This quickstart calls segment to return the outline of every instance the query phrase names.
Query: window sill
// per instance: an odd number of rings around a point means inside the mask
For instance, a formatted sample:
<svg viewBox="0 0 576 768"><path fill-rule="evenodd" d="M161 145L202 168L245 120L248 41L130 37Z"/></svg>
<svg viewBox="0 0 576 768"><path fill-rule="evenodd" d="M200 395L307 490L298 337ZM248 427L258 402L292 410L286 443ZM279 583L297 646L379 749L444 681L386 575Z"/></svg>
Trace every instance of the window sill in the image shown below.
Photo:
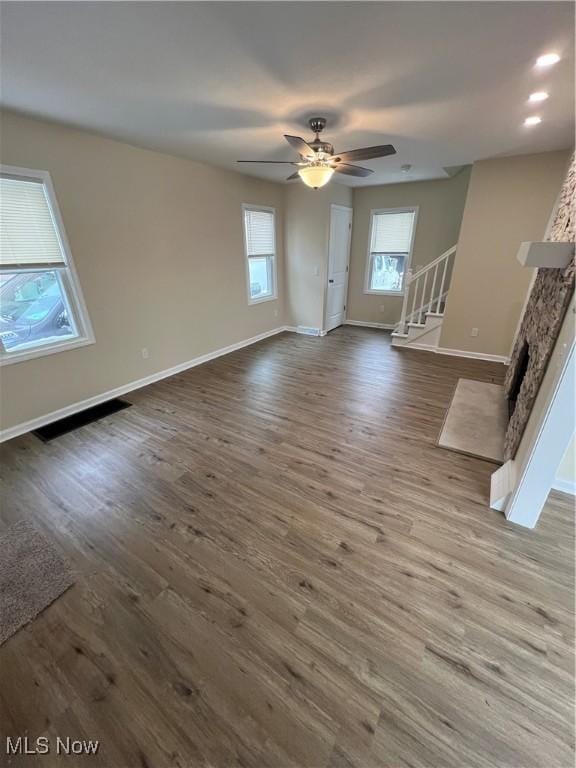
<svg viewBox="0 0 576 768"><path fill-rule="evenodd" d="M405 292L404 290L398 291L391 291L371 289L364 289L362 293L369 295L392 296L399 297L403 297Z"/></svg>
<svg viewBox="0 0 576 768"><path fill-rule="evenodd" d="M255 305L265 303L271 301L276 301L278 297L275 295L270 295L272 296L267 296L260 298L253 299L249 299L248 304L251 305Z"/></svg>
<svg viewBox="0 0 576 768"><path fill-rule="evenodd" d="M93 344L96 340L91 337L84 337L61 343L55 343L44 346L37 346L37 347L12 353L4 353L0 354L0 366L22 362L34 359L48 355L66 351Z"/></svg>

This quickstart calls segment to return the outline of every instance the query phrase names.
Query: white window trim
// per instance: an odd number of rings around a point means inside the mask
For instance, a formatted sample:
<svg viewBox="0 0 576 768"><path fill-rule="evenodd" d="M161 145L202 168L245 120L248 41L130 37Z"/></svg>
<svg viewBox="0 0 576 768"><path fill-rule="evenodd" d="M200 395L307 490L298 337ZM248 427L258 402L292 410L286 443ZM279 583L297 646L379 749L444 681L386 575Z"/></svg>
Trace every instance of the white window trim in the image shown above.
<svg viewBox="0 0 576 768"><path fill-rule="evenodd" d="M406 289L406 281L411 265L412 260L419 213L419 206L406 206L408 207L386 208L371 209L366 262L363 293L373 295L403 297ZM406 213L408 212L414 212L414 221L409 250L404 273L403 280L402 289L398 291L379 290L370 288L371 264L371 252L372 236L374 221L374 216L378 214L401 213Z"/></svg>
<svg viewBox="0 0 576 768"><path fill-rule="evenodd" d="M276 215L276 211L275 207L250 204L242 204L242 222L244 245L245 269L247 296L249 305L255 305L278 300L277 259ZM271 295L259 298L252 298L250 294L250 284L249 261L247 242L247 235L244 215L246 210L269 212L273 214L274 230L274 242L275 252L271 255L272 269L272 291Z"/></svg>
<svg viewBox="0 0 576 768"><path fill-rule="evenodd" d="M61 276L68 301L74 305L70 307L74 323L79 335L68 341L59 340L52 343L48 342L44 344L40 343L35 347L9 353L5 352L0 345L0 366L11 364L65 351L95 343L95 338L87 307L80 284L50 175L48 171L38 170L0 164L0 175L10 176L42 182L46 191L47 196L64 256L66 268ZM16 269L12 271L25 271ZM29 267L27 271L33 271Z"/></svg>

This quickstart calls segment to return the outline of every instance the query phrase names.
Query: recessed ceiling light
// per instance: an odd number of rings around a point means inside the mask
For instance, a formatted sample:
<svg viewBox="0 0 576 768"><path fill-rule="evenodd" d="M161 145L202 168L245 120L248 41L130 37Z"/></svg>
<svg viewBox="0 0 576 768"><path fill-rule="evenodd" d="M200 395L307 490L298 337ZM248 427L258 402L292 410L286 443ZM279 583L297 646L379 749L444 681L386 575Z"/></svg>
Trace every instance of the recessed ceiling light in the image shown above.
<svg viewBox="0 0 576 768"><path fill-rule="evenodd" d="M541 67L547 67L555 64L560 60L560 56L555 53L549 53L539 56L536 62L536 66Z"/></svg>
<svg viewBox="0 0 576 768"><path fill-rule="evenodd" d="M529 102L533 103L542 102L549 98L549 94L546 92L533 92L529 97Z"/></svg>
<svg viewBox="0 0 576 768"><path fill-rule="evenodd" d="M542 121L541 117L537 116L531 116L527 118L526 118L524 122L525 127L526 126L533 126L538 124L542 122Z"/></svg>

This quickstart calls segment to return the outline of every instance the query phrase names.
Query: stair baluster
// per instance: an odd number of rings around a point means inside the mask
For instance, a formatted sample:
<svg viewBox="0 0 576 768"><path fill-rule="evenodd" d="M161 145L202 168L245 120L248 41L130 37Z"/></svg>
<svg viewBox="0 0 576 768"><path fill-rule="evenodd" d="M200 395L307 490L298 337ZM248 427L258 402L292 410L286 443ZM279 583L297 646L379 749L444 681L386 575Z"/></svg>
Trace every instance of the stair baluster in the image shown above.
<svg viewBox="0 0 576 768"><path fill-rule="evenodd" d="M408 327L413 324L424 325L428 314L442 315L444 302L448 292L447 280L449 264L456 251L457 246L456 244L427 265L413 273L412 270L408 270L400 321L396 326L394 333L402 336L406 335ZM431 286L428 292L428 279L431 272ZM437 290L440 271L442 276ZM411 309L408 314L408 306L411 300Z"/></svg>
<svg viewBox="0 0 576 768"><path fill-rule="evenodd" d="M446 259L444 263L444 267L443 272L441 285L436 311L438 313L440 313L440 300L442 295L444 291L444 288L448 263L448 259Z"/></svg>

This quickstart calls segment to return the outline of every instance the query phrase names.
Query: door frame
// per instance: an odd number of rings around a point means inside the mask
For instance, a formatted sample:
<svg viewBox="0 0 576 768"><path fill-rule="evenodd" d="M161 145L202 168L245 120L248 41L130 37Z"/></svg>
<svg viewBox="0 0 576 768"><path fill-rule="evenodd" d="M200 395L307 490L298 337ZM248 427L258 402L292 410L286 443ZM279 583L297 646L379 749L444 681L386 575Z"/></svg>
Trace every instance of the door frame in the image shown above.
<svg viewBox="0 0 576 768"><path fill-rule="evenodd" d="M346 302L343 319L343 325L346 321L348 304L348 293L350 269L352 228L353 222L353 207L347 205L331 203L328 224L328 244L324 284L324 307L322 333L326 335L327 331L328 319L327 315L328 311L328 285L330 265L330 252L332 228L332 214L333 210L342 210L350 212L350 223L347 254L345 292Z"/></svg>

